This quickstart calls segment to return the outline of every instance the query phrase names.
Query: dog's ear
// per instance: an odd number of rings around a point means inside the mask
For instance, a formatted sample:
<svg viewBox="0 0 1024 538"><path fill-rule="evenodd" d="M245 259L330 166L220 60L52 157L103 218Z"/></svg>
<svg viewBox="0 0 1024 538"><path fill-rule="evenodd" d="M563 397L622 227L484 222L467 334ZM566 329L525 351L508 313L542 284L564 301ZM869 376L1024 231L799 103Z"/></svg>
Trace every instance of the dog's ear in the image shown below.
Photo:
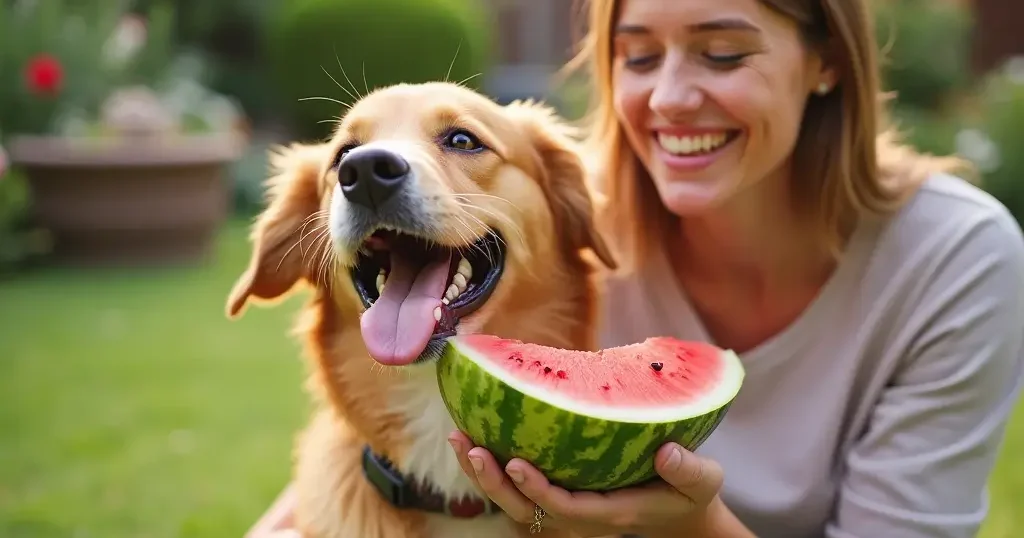
<svg viewBox="0 0 1024 538"><path fill-rule="evenodd" d="M604 265L611 269L617 268L617 263L610 249L598 230L595 221L595 198L590 188L584 163L579 149L572 135L572 129L556 115L553 109L530 101L517 101L506 106L525 128L539 158L539 164L544 175L543 185L551 202L557 233L568 242L568 246L573 249L590 249Z"/></svg>
<svg viewBox="0 0 1024 538"><path fill-rule="evenodd" d="M309 277L312 265L323 253L317 251L325 247L324 241L315 241L321 234L310 232L324 223L318 218L321 199L319 192L322 166L330 149L325 145L306 145L294 144L288 147L277 148L270 154L270 165L274 175L268 180L266 190L267 206L254 223L251 234L252 252L249 266L236 282L227 299L226 312L229 317L237 317L249 301L255 299L270 301L284 296L302 280Z"/></svg>

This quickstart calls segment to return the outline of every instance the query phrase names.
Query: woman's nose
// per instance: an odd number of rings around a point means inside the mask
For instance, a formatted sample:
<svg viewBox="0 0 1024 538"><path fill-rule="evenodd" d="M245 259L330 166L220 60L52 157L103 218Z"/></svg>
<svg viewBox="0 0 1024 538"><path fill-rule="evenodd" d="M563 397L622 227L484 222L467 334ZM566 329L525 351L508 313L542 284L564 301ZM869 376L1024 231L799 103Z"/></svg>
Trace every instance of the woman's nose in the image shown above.
<svg viewBox="0 0 1024 538"><path fill-rule="evenodd" d="M684 66L682 61L673 58L669 61L664 63L656 78L654 87L649 100L649 108L657 114L668 119L673 119L685 116L699 110L704 100L704 93L699 84L698 77Z"/></svg>

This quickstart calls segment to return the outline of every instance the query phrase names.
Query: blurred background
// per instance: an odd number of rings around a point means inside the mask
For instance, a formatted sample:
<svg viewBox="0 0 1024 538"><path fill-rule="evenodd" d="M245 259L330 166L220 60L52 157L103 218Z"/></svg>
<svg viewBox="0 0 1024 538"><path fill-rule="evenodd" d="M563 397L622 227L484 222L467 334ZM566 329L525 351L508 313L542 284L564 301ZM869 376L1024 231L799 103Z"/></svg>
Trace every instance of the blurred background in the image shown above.
<svg viewBox="0 0 1024 538"><path fill-rule="evenodd" d="M260 207L268 144L322 136L341 107L316 96L347 101L381 84L445 78L466 83L502 100L544 97L573 119L584 113L587 88L580 80L552 77L572 51L574 0L0 0L0 322L0 538L240 537L288 480L291 438L307 416L298 346L286 334L301 296L275 309L254 309L234 324L223 317L223 299L248 260L247 225ZM877 6L878 45L886 57L885 86L897 94L894 116L909 139L923 150L966 156L982 170L982 184L1019 216L1024 214L1024 78L1024 4L1017 0L890 0ZM992 511L983 538L1019 538L1024 532L1024 459L1024 413L1017 413L991 485Z"/></svg>

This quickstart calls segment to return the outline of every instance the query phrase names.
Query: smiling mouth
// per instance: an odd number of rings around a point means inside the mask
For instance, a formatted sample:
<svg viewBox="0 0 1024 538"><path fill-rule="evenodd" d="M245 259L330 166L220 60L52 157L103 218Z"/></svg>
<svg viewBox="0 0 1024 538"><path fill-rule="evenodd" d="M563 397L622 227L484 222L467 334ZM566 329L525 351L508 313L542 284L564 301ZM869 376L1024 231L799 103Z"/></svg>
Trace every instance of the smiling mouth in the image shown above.
<svg viewBox="0 0 1024 538"><path fill-rule="evenodd" d="M719 151L739 137L741 131L737 129L730 129L717 132L694 135L675 136L664 133L656 132L654 136L660 147L666 152L674 156L683 157L696 157L710 154Z"/></svg>
<svg viewBox="0 0 1024 538"><path fill-rule="evenodd" d="M388 230L379 230L370 236L361 248L351 275L356 290L366 310L361 319L362 335L370 355L384 365L403 365L418 362L430 344L455 335L459 322L483 306L492 294L503 272L505 259L504 243L497 231L490 231L469 245L458 247L440 245L419 236Z"/></svg>

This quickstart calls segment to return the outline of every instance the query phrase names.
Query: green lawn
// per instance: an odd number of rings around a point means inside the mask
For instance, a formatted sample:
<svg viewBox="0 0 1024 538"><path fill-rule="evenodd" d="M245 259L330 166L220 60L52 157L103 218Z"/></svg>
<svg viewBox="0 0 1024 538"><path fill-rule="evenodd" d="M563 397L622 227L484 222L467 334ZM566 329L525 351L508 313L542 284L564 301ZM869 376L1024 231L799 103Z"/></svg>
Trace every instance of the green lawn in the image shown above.
<svg viewBox="0 0 1024 538"><path fill-rule="evenodd" d="M248 258L245 230L236 224L226 230L216 260L200 268L139 271L45 270L0 284L0 538L228 538L240 535L267 505L287 479L292 434L302 423L307 409L297 345L285 334L299 300L274 309L250 309L244 319L229 323L222 314L225 295ZM1024 499L1024 459L1010 455L1024 453L1024 414L1019 412L992 483L993 513L983 538L1018 538L1024 528L1024 512L1014 516L1010 506Z"/></svg>

